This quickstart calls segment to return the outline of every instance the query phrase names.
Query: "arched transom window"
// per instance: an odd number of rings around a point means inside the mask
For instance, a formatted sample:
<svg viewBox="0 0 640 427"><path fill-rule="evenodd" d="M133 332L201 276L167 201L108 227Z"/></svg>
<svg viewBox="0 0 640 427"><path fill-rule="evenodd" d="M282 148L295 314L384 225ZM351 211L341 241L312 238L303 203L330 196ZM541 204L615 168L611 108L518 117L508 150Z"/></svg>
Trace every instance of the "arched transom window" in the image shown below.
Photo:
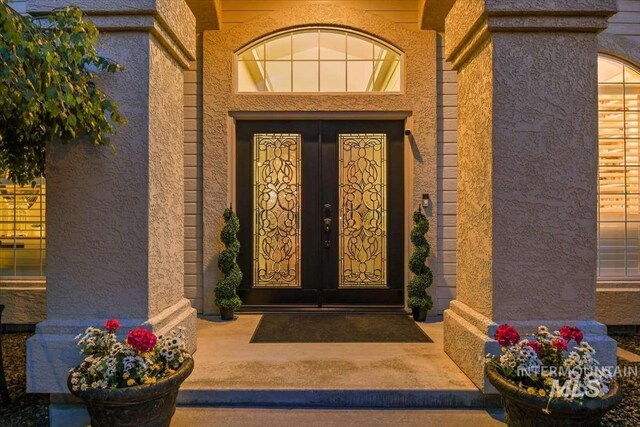
<svg viewBox="0 0 640 427"><path fill-rule="evenodd" d="M598 272L600 279L640 279L640 136L639 132L640 120L640 72L634 67L611 57L601 55L599 59L599 185L598 233Z"/></svg>
<svg viewBox="0 0 640 427"><path fill-rule="evenodd" d="M392 47L369 36L348 30L315 27L301 29L278 34L258 41L236 54L237 72L237 92L250 92L311 93L316 92L333 93L356 92L366 93L373 92L402 92L402 83L403 55Z"/></svg>

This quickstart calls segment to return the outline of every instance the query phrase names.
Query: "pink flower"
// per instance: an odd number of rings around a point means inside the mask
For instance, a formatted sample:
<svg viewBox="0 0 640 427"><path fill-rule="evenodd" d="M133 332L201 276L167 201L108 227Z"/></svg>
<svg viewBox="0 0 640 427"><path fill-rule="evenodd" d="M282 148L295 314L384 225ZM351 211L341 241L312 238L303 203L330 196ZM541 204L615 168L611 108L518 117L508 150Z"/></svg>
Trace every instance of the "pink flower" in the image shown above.
<svg viewBox="0 0 640 427"><path fill-rule="evenodd" d="M580 344L584 337L582 332L579 328L575 327L564 326L559 330L560 336L567 341L574 340L579 344Z"/></svg>
<svg viewBox="0 0 640 427"><path fill-rule="evenodd" d="M110 319L105 322L104 325L108 332L112 333L116 333L116 331L123 325L116 319Z"/></svg>
<svg viewBox="0 0 640 427"><path fill-rule="evenodd" d="M137 328L132 330L127 337L127 343L138 352L146 352L151 350L156 345L157 341L157 336L150 331L143 328Z"/></svg>
<svg viewBox="0 0 640 427"><path fill-rule="evenodd" d="M515 328L507 324L503 324L498 327L494 335L494 339L498 341L501 346L507 347L516 343L520 341L520 336Z"/></svg>
<svg viewBox="0 0 640 427"><path fill-rule="evenodd" d="M529 341L527 344L529 347L533 349L536 353L537 354L539 354L540 350L540 343L537 341Z"/></svg>
<svg viewBox="0 0 640 427"><path fill-rule="evenodd" d="M561 338L557 338L552 341L552 346L556 348L559 351L566 351L568 343L566 339Z"/></svg>

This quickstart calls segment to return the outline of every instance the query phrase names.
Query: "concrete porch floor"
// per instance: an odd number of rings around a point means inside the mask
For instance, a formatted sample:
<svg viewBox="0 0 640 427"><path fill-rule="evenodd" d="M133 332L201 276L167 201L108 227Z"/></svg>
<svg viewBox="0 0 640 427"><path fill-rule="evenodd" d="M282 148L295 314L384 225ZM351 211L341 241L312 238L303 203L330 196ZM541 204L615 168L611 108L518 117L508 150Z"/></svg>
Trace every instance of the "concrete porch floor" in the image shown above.
<svg viewBox="0 0 640 427"><path fill-rule="evenodd" d="M201 405L225 407L306 408L483 408L497 404L497 399L485 397L444 352L442 321L419 324L435 343L337 343L251 344L250 339L262 316L242 314L233 322L222 322L214 318L199 318L198 323L198 349L195 355L195 370L181 388L178 398L179 405Z"/></svg>

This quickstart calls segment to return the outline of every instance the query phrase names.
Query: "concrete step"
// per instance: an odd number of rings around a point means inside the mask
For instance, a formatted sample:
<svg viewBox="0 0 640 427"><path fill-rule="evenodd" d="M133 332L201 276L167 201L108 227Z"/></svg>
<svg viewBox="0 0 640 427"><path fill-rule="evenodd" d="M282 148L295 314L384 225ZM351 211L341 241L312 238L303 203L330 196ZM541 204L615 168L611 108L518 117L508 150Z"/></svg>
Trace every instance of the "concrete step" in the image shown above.
<svg viewBox="0 0 640 427"><path fill-rule="evenodd" d="M266 409L244 408L206 408L178 407L171 424L172 427L197 427L201 426L232 427L296 427L300 426L309 427L375 427L398 426L421 426L458 427L495 427L504 426L504 418L502 412L498 411L468 410L347 410L325 409Z"/></svg>
<svg viewBox="0 0 640 427"><path fill-rule="evenodd" d="M476 408L494 408L500 405L498 396L486 396L477 390L353 390L346 389L334 390L301 390L281 389L225 390L220 388L220 383L216 388L196 387L192 384L185 383L178 394L178 405L200 405L216 407L303 408L372 408L381 409L404 408L463 408L467 409Z"/></svg>

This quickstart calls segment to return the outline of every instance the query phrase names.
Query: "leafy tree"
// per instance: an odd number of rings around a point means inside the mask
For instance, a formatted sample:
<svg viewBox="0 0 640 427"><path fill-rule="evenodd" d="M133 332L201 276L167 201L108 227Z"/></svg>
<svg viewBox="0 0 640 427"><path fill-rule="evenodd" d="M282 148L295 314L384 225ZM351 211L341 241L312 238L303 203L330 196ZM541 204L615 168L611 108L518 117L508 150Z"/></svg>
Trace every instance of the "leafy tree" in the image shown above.
<svg viewBox="0 0 640 427"><path fill-rule="evenodd" d="M411 232L411 241L415 249L409 260L409 269L416 276L409 282L408 291L408 305L413 308L425 308L428 310L432 308L432 298L426 293L426 289L430 287L433 281L433 274L430 268L426 265L426 261L430 254L430 246L425 236L429 229L429 223L427 217L418 209L413 215L414 226Z"/></svg>
<svg viewBox="0 0 640 427"><path fill-rule="evenodd" d="M82 11L74 7L55 10L45 18L35 18L21 15L8 6L8 0L0 0L0 171L6 171L9 179L18 184L26 184L45 174L45 152L47 141L58 140L66 144L80 136L98 146L111 145L108 136L114 132L116 124L124 124L125 120L119 112L118 104L95 86L94 81L98 72L115 72L121 69L119 65L97 54L98 31L92 23L84 20Z"/></svg>
<svg viewBox="0 0 640 427"><path fill-rule="evenodd" d="M225 276L219 281L215 290L216 304L223 309L238 309L243 303L236 294L236 290L242 280L242 272L236 260L240 250L240 245L237 236L240 226L238 216L229 208L224 210L225 225L221 232L221 239L226 248L219 254L218 266Z"/></svg>

